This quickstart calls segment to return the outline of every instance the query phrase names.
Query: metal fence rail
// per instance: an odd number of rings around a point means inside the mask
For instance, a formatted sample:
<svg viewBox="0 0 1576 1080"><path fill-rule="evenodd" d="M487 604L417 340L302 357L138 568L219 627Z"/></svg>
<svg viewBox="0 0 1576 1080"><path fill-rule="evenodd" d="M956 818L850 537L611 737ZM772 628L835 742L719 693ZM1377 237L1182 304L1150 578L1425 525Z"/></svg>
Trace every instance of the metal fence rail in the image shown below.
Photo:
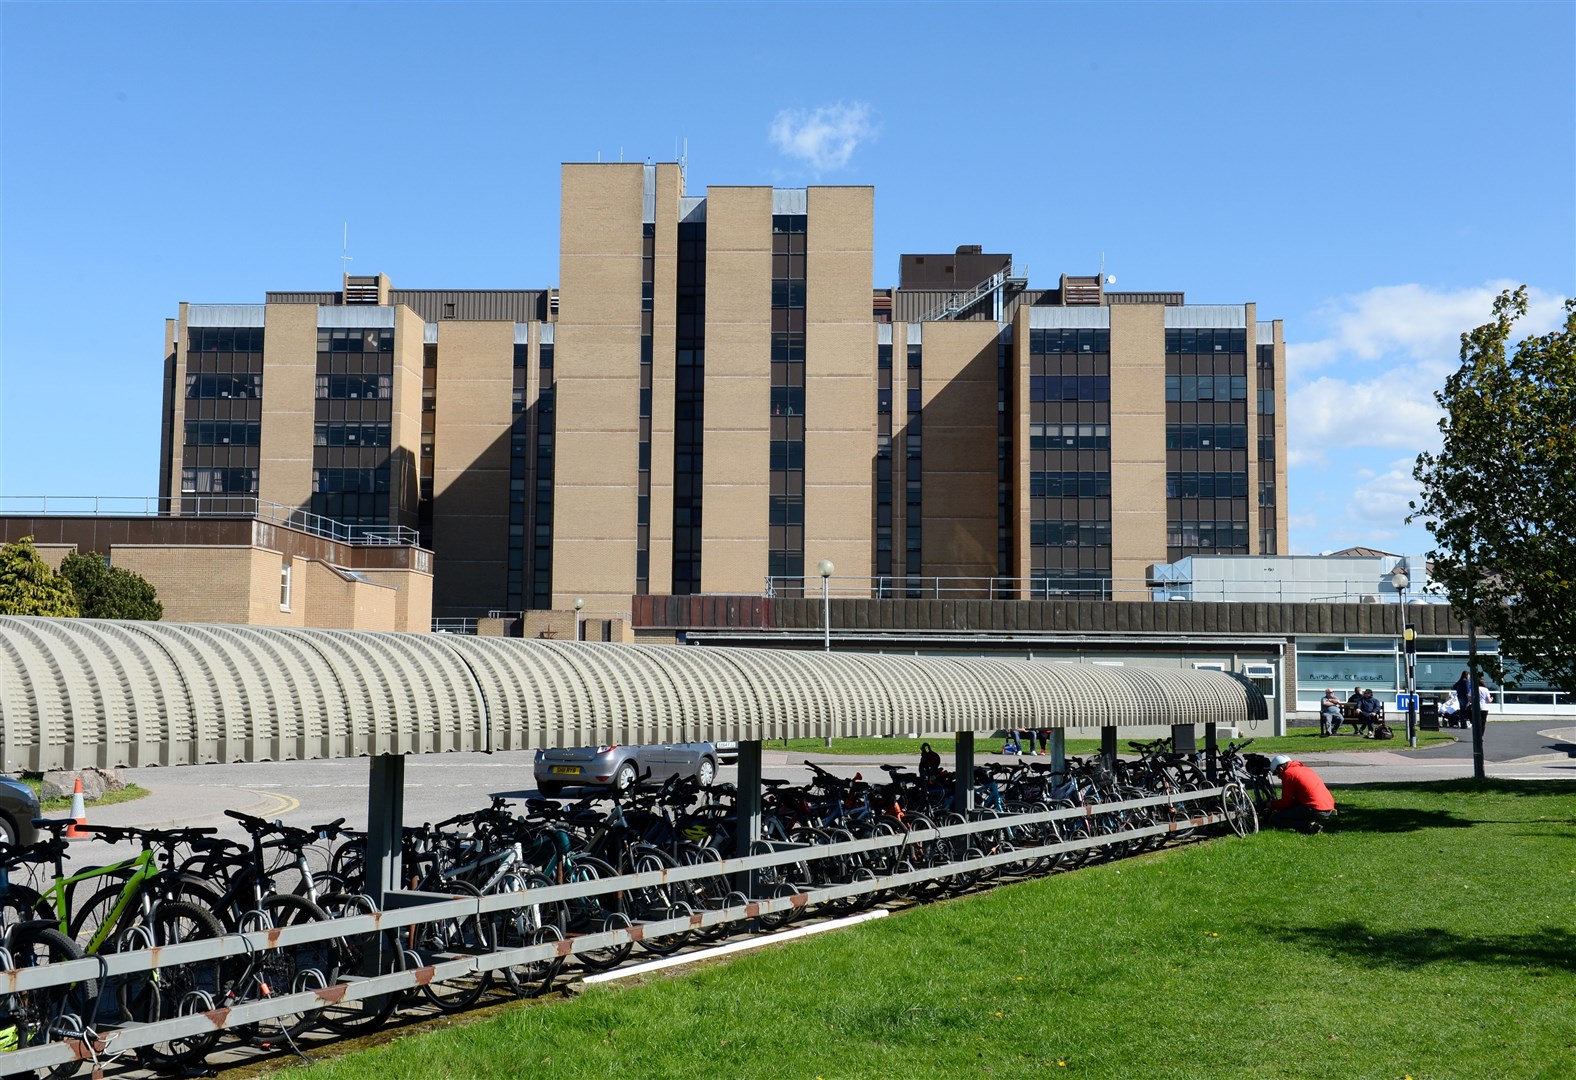
<svg viewBox="0 0 1576 1080"><path fill-rule="evenodd" d="M52 986L147 972L175 965L237 957L343 937L391 931L442 920L484 919L495 912L707 878L734 879L756 871L1043 823L1104 816L1140 808L1194 804L1190 817L1112 833L950 860L944 863L764 898L730 892L719 907L506 949L440 954L432 961L377 975L343 975L335 985L286 993L150 1023L130 1023L95 1033L93 1042L70 1038L5 1054L6 1074L42 1069L74 1060L98 1062L102 1057L158 1042L203 1035L338 1004L412 990L429 983L536 962L572 958L581 952L802 909L838 899L901 889L907 886L1217 824L1225 820L1217 807L1224 788L1212 787L1196 791L997 817L829 844L804 846L629 875L534 888L519 892L457 897L409 890L390 893L384 911L268 930L229 933L217 938L93 956L64 963L0 971L0 997Z"/></svg>

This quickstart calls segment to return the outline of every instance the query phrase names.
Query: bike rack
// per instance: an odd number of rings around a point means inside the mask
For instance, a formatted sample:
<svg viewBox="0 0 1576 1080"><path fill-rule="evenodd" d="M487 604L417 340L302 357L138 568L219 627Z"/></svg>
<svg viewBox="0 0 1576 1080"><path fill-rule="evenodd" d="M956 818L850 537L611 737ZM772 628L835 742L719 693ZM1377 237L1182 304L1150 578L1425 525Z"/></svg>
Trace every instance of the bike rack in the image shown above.
<svg viewBox="0 0 1576 1080"><path fill-rule="evenodd" d="M210 1033L317 1008L414 989L425 983L558 958L569 959L579 952L756 918L874 892L883 892L1059 854L1206 827L1225 821L1219 807L1224 787L992 818L822 845L761 839L753 847L766 850L746 857L666 867L657 871L475 897L391 889L380 911L262 931L246 931L154 949L141 948L38 967L0 970L0 995L69 983L85 978L98 979L443 920L485 917L494 912L600 894L716 877L727 878L780 865L819 860L1045 822L1094 817L1147 806L1213 803L1185 820L955 860L768 898L752 898L730 891L720 907L681 911L673 917L505 949L447 954L434 961L411 954L404 969L377 975L342 974L339 982L144 1024L130 1023L96 1033L99 1045L71 1038L6 1054L6 1068L20 1072L76 1060L94 1060L111 1029L117 1052L157 1042Z"/></svg>

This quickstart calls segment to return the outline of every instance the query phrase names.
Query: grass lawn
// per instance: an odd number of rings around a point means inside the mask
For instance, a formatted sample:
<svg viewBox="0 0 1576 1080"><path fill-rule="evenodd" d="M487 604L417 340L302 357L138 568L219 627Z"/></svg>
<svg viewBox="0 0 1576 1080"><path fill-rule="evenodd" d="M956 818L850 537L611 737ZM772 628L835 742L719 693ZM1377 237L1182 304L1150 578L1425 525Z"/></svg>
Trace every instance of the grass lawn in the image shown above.
<svg viewBox="0 0 1576 1080"><path fill-rule="evenodd" d="M937 752L945 755L953 753L954 739L950 734L920 738L891 737L833 739L831 749L822 738L765 741L763 750L781 752L785 750L791 755L856 756L903 755L918 756L921 743L929 741ZM1254 738L1251 749L1255 752L1289 754L1296 756L1334 751L1353 752L1385 750L1394 751L1408 750L1403 734L1386 741L1364 739L1350 733L1321 739L1316 728L1294 729L1287 736ZM1099 752L1099 740L1070 738L1066 742L1066 753L1080 755ZM1439 732L1419 732L1419 749L1455 742L1455 735ZM1000 756L1002 739L976 737L976 755ZM1127 752L1129 739L1120 739L1117 745L1122 752Z"/></svg>
<svg viewBox="0 0 1576 1080"><path fill-rule="evenodd" d="M1114 1078L1548 1078L1576 1076L1576 936L1570 927L1576 876L1576 784L1463 781L1423 785L1372 785L1339 790L1340 825L1317 837L1276 832L1190 845L1151 856L999 888L991 893L915 908L864 926L617 988L594 987L572 999L532 1003L305 1069L306 1078L554 1077L903 1078L914 1076L1072 1076Z"/></svg>

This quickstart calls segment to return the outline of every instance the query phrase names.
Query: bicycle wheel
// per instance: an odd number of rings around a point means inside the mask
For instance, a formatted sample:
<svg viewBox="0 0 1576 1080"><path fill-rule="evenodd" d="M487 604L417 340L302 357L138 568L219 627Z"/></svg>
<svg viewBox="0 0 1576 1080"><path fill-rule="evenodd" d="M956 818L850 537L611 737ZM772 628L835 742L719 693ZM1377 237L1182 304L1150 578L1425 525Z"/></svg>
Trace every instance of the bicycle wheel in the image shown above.
<svg viewBox="0 0 1576 1080"><path fill-rule="evenodd" d="M683 883L689 894L688 902L697 910L719 910L726 906L728 891L727 883L721 875L693 879ZM694 843L685 843L680 846L679 857L684 865L715 865L722 861L721 853L715 847ZM703 941L715 941L727 935L730 926L726 923L719 922L695 930L696 935Z"/></svg>
<svg viewBox="0 0 1576 1080"><path fill-rule="evenodd" d="M798 894L807 890L810 878L808 866L802 862L779 863L754 872L756 894L767 899L777 899ZM760 914L755 921L763 932L781 928L799 916L804 908L791 906L780 910ZM749 852L753 856L772 854L775 850L767 841L756 841Z"/></svg>
<svg viewBox="0 0 1576 1080"><path fill-rule="evenodd" d="M365 837L353 837L334 850L330 865L330 872L345 883L345 891L352 893L361 892L365 886L365 868L366 844Z"/></svg>
<svg viewBox="0 0 1576 1080"><path fill-rule="evenodd" d="M43 919L53 923L59 919L51 904L30 887L12 881L0 895L0 928L7 928L19 921Z"/></svg>
<svg viewBox="0 0 1576 1080"><path fill-rule="evenodd" d="M324 989L338 981L339 943L334 938L268 949L248 959L254 975L242 985L243 1000L280 996L298 992ZM319 1004L245 1027L243 1035L256 1045L266 1047L288 1044L317 1025L323 1013L323 1006ZM276 895L263 899L261 910L272 928L280 929L327 921L329 917L319 906L301 897L290 895Z"/></svg>
<svg viewBox="0 0 1576 1080"><path fill-rule="evenodd" d="M689 913L690 907L673 886L661 884L630 889L628 895L632 912L638 921L653 922L680 917ZM629 872L633 874L664 872L677 866L677 862L663 851L653 847L641 847L629 855ZM660 955L668 955L683 947L691 937L689 929L676 932L652 937L642 937L639 943L644 950Z"/></svg>
<svg viewBox="0 0 1576 1080"><path fill-rule="evenodd" d="M337 964L342 980L376 976L404 969L404 958L393 930L348 934L334 941L339 949ZM322 1026L342 1034L358 1035L379 1027L391 1013L400 997L399 993L384 993L357 999L345 999L324 1009L321 1016ZM365 896L331 893L320 898L319 905L330 918L338 919L377 912L371 900Z"/></svg>
<svg viewBox="0 0 1576 1080"><path fill-rule="evenodd" d="M573 898L566 903L568 915L567 930L575 934L598 933L617 928L627 929L630 925L623 893L609 887L609 891ZM627 940L618 944L576 951L575 956L583 968L590 971L608 970L623 962L633 950L633 942ZM618 873L610 864L591 856L572 855L567 863L566 876L568 882L585 882L617 878Z"/></svg>
<svg viewBox="0 0 1576 1080"><path fill-rule="evenodd" d="M951 862L950 854L946 849L945 842L932 838L907 843L904 848L905 859L917 869L936 869ZM937 875L917 882L910 886L910 894L920 900L932 900L942 895L948 888L948 877ZM904 821L908 832L926 831L937 827L928 817L920 814L909 814Z"/></svg>
<svg viewBox="0 0 1576 1080"><path fill-rule="evenodd" d="M425 965L464 955L474 955L489 949L487 927L473 914L442 919L414 926L409 945ZM471 970L441 981L429 981L421 986L422 994L442 1011L454 1012L471 1006L483 995L491 980L491 972ZM458 897L479 897L480 893L472 884L458 881L446 881L432 891L446 892Z"/></svg>
<svg viewBox="0 0 1576 1080"><path fill-rule="evenodd" d="M1238 836L1246 836L1257 832L1259 827L1258 815L1252 798L1244 785L1238 781L1231 781L1224 787L1221 797L1221 809L1231 830Z"/></svg>
<svg viewBox="0 0 1576 1080"><path fill-rule="evenodd" d="M124 1008L134 1020L148 1023L212 1010L220 1002L224 989L223 966L217 958L165 966L125 976L120 987ZM225 929L211 912L181 901L167 901L156 904L148 920L124 927L115 934L111 946L116 952L222 938ZM200 1064L220 1039L218 1029L136 1048L139 1061L153 1069L177 1069Z"/></svg>
<svg viewBox="0 0 1576 1080"><path fill-rule="evenodd" d="M85 1024L89 1023L96 1008L98 981L90 978L72 984L43 987L0 996L0 1011L9 1019L0 1019L0 1039L5 1036L7 1026L14 1026L15 1048L22 1049L43 1045L70 1037L80 1037ZM45 927L17 930L9 940L12 961L17 969L37 967L83 958L83 952L71 939L57 930ZM74 1059L33 1073L44 1080L62 1080L76 1073L80 1062Z"/></svg>
<svg viewBox="0 0 1576 1080"><path fill-rule="evenodd" d="M495 951L564 940L563 925L566 919L559 904L524 903L519 907L491 913L490 941ZM498 968L507 986L518 996L537 996L547 992L564 966L564 957L557 957ZM543 875L520 876L511 874L504 877L493 891L497 893L522 893L530 889L550 887L552 883Z"/></svg>

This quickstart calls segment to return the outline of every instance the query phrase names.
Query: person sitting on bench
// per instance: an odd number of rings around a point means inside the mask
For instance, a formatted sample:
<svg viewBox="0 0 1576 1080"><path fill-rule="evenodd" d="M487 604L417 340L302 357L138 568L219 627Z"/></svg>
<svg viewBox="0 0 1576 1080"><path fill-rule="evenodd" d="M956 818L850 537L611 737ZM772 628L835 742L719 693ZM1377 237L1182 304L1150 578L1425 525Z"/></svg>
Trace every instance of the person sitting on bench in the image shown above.
<svg viewBox="0 0 1576 1080"><path fill-rule="evenodd" d="M1335 695L1334 689L1327 689L1324 697L1321 701L1321 722L1320 733L1321 737L1330 736L1338 733L1344 722L1340 701Z"/></svg>
<svg viewBox="0 0 1576 1080"><path fill-rule="evenodd" d="M1383 702L1373 696L1373 692L1370 688L1365 690L1358 706L1358 716L1356 723L1363 738L1373 738L1378 724L1384 720Z"/></svg>

